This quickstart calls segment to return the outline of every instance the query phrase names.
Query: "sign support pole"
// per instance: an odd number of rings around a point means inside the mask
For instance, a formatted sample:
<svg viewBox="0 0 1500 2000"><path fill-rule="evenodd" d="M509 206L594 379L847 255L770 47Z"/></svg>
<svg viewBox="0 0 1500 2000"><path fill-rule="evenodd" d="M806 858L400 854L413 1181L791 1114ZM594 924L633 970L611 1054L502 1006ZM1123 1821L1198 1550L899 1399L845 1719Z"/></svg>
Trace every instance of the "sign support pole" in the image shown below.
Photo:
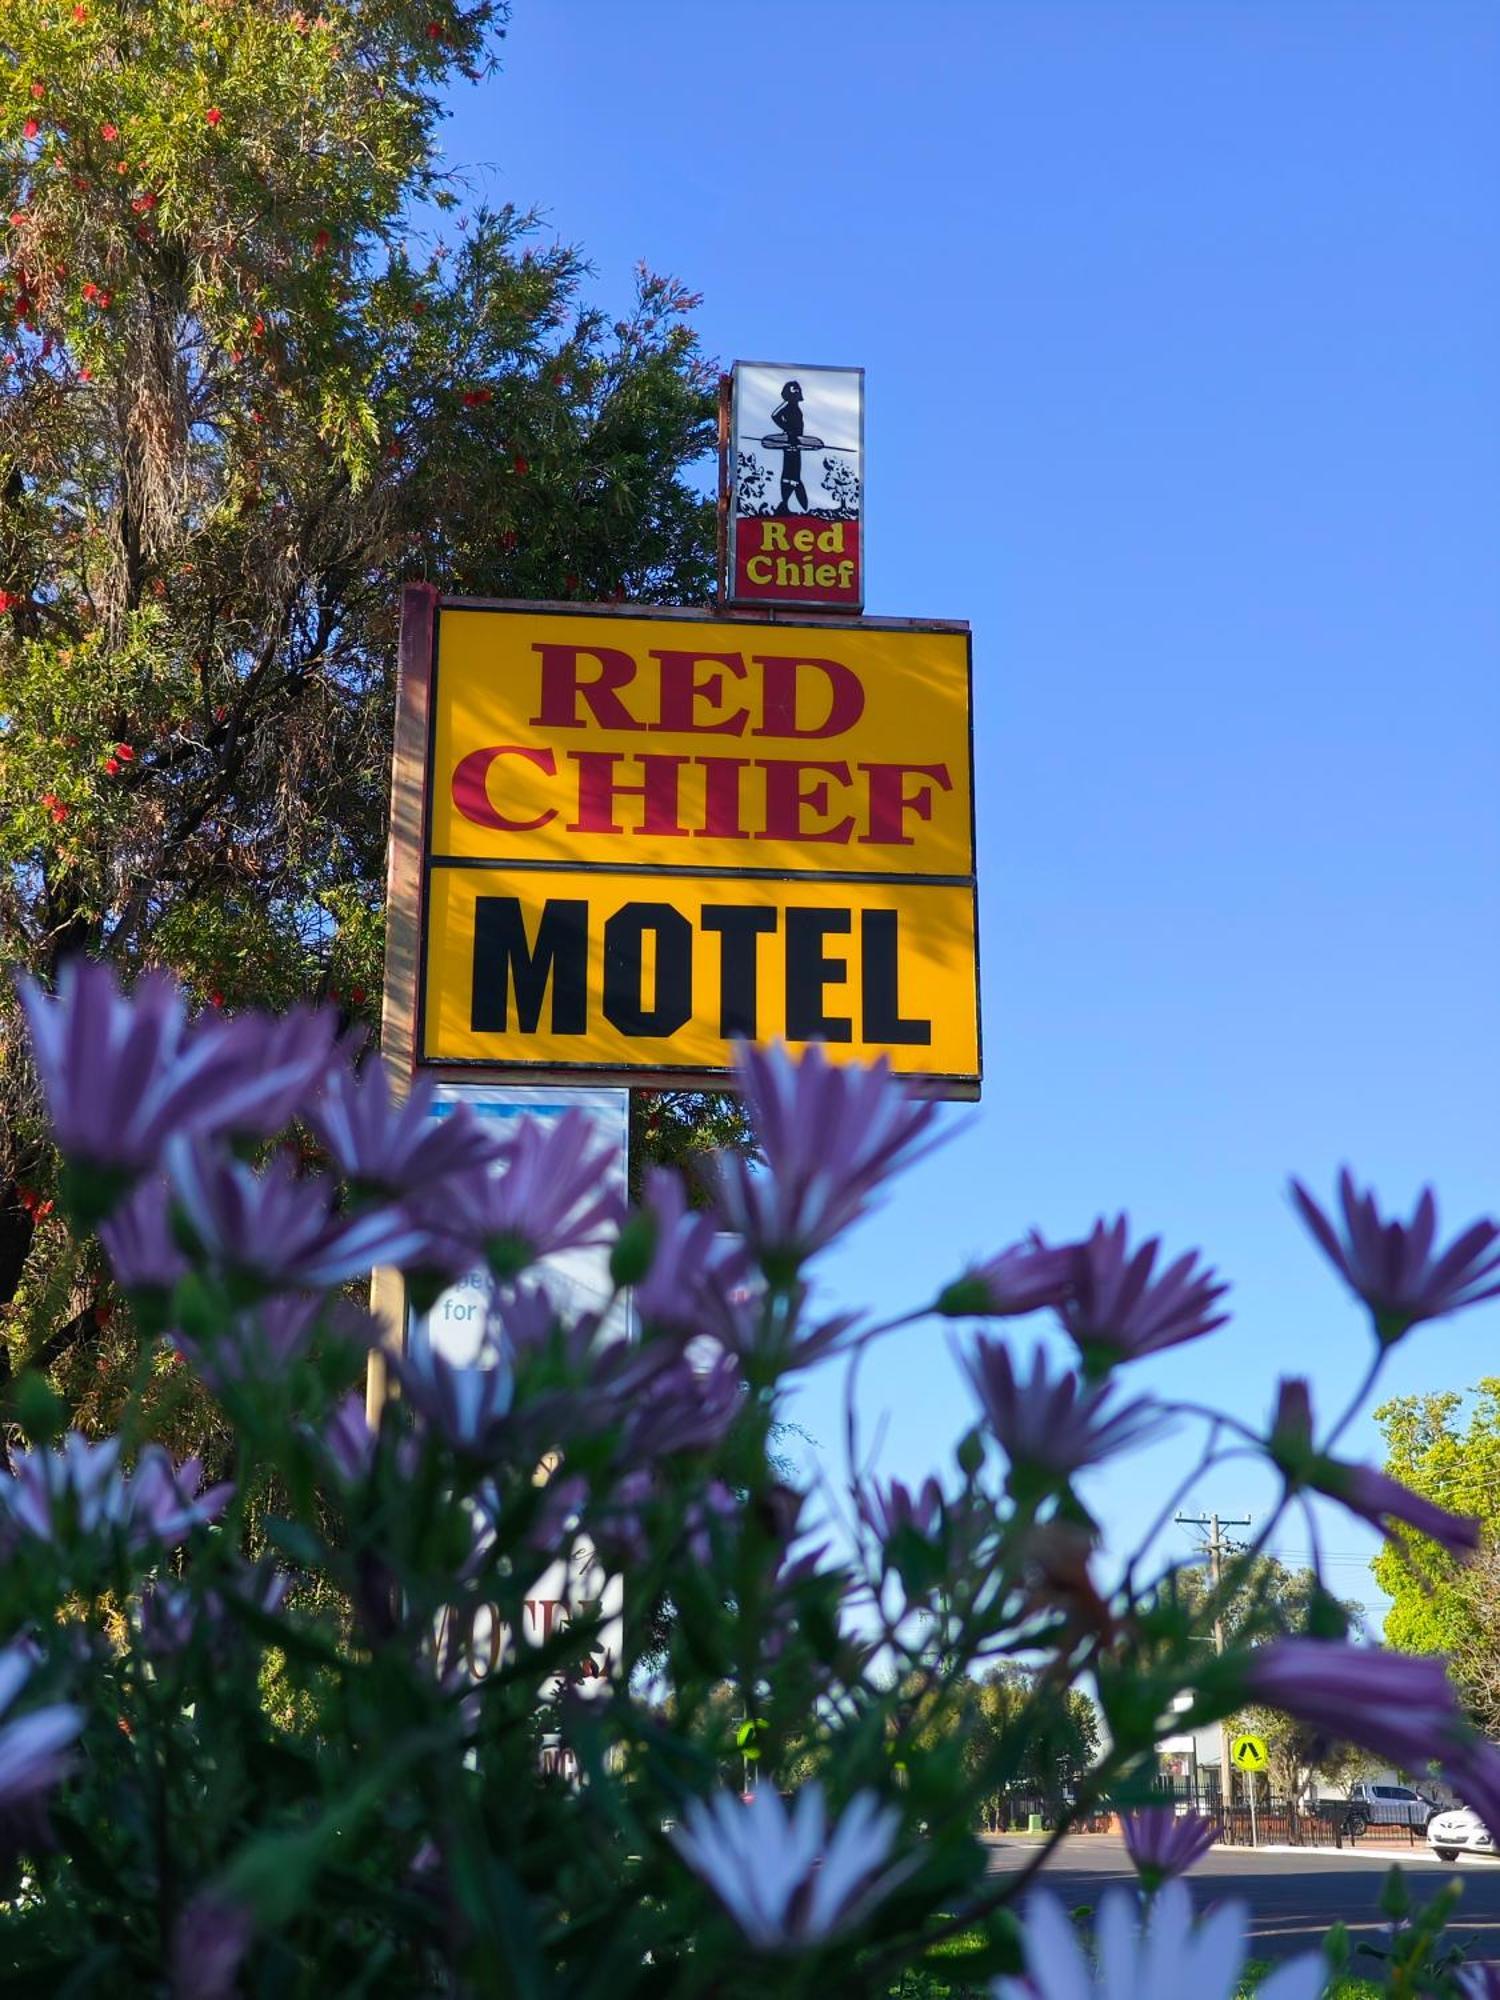
<svg viewBox="0 0 1500 2000"><path fill-rule="evenodd" d="M425 885L422 861L431 680L439 592L431 585L410 582L403 588L393 746L380 1056L393 1091L405 1096L415 1068L418 979ZM388 1395L388 1349L399 1351L404 1341L405 1311L404 1283L397 1271L380 1267L372 1275L371 1311L384 1328L384 1345L371 1350L367 1373L366 1413L373 1426Z"/></svg>

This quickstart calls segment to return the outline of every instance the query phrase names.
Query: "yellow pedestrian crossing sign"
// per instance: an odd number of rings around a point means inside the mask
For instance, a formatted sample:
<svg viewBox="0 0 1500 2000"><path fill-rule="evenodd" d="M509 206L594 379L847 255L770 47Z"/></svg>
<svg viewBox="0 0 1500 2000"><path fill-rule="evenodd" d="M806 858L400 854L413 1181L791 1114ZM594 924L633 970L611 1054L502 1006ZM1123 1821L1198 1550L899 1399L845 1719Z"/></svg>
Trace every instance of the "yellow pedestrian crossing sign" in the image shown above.
<svg viewBox="0 0 1500 2000"><path fill-rule="evenodd" d="M1245 1734L1235 1738L1231 1745L1230 1754L1233 1765L1240 1770L1251 1773L1258 1772L1266 1768L1268 1761L1268 1748L1264 1738L1255 1735Z"/></svg>
<svg viewBox="0 0 1500 2000"><path fill-rule="evenodd" d="M766 1722L758 1719L748 1719L741 1723L736 1732L736 1745L747 1762L760 1760L762 1755L757 1738L766 1728Z"/></svg>

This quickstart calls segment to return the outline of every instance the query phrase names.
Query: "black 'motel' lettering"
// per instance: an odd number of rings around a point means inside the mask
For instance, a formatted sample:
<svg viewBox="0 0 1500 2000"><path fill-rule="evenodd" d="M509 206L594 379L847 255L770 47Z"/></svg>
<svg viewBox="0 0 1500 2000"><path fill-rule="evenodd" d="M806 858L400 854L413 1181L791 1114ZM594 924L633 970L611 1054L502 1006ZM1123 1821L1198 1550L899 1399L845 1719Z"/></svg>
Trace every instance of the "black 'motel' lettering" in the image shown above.
<svg viewBox="0 0 1500 2000"><path fill-rule="evenodd" d="M720 1036L728 1040L738 1035L753 1039L758 1034L757 977L759 936L776 931L777 911L768 907L704 905L699 920L704 931L721 934L720 969Z"/></svg>
<svg viewBox="0 0 1500 2000"><path fill-rule="evenodd" d="M682 1028L692 1015L692 930L686 919L673 906L663 903L628 903L606 922L604 933L604 1015L620 1032L637 1037L665 1038ZM656 933L655 1004L647 1009L643 988L643 940L647 929Z"/></svg>
<svg viewBox="0 0 1500 2000"><path fill-rule="evenodd" d="M477 1033L506 1033L509 1025L509 991L514 983L517 1027L526 1034L536 1033L549 981L552 988L551 1030L556 1034L583 1035L587 1029L588 905L584 900L550 899L543 904L534 947L528 944L522 902L515 896L480 896L475 904L471 1029Z"/></svg>
<svg viewBox="0 0 1500 2000"><path fill-rule="evenodd" d="M899 1013L898 980L898 915L894 910L867 910L863 913L861 939L863 1022L863 1041L874 1044L930 1046L932 1038L930 1021L904 1018Z"/></svg>
<svg viewBox="0 0 1500 2000"><path fill-rule="evenodd" d="M848 962L827 957L822 948L826 935L851 931L851 912L847 909L789 908L786 913L786 1033L788 1041L822 1040L841 1043L852 1039L852 1022L848 1019L824 1015L824 988L831 984L848 984Z"/></svg>

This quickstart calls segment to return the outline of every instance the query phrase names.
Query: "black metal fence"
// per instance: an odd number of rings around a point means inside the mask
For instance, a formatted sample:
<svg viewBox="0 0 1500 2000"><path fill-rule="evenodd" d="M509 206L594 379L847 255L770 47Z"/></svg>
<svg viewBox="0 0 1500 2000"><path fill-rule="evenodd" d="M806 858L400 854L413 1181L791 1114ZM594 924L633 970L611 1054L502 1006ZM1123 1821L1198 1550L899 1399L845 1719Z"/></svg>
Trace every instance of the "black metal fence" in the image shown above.
<svg viewBox="0 0 1500 2000"><path fill-rule="evenodd" d="M1204 1783L1185 1778L1162 1777L1154 1787L1162 1803L1182 1811L1198 1813L1215 1823L1221 1843L1230 1846L1261 1844L1344 1848L1357 1845L1423 1848L1426 1844L1425 1825L1374 1819L1365 1803L1340 1799L1309 1800L1275 1795L1266 1788L1258 1790L1253 1811L1244 1793L1226 1806L1215 1782Z"/></svg>
<svg viewBox="0 0 1500 2000"><path fill-rule="evenodd" d="M1201 1816L1213 1822L1220 1842L1226 1846L1285 1845L1313 1848L1426 1848L1425 1826L1371 1820L1366 1804L1331 1798L1313 1802L1258 1791L1253 1815L1248 1799L1239 1788L1232 1804L1223 1803L1213 1772L1208 1782L1164 1776L1152 1787L1157 1804ZM1014 1791L992 1802L983 1830L994 1832L1023 1832L1041 1827L1050 1832L1058 1822L1058 1799ZM1073 1821L1074 1831L1107 1832L1117 1825L1116 1809L1107 1804Z"/></svg>

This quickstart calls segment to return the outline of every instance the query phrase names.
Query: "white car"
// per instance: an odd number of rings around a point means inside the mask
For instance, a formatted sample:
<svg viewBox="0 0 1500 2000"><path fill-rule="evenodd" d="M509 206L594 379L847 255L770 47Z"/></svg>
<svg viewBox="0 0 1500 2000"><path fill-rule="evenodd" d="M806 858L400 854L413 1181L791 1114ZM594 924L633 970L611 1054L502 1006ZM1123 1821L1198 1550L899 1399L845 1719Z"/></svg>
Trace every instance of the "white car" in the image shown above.
<svg viewBox="0 0 1500 2000"><path fill-rule="evenodd" d="M1461 1851L1492 1855L1495 1851L1492 1837L1478 1814L1471 1809L1460 1807L1438 1811L1428 1823L1426 1834L1429 1845L1440 1860L1452 1862Z"/></svg>

